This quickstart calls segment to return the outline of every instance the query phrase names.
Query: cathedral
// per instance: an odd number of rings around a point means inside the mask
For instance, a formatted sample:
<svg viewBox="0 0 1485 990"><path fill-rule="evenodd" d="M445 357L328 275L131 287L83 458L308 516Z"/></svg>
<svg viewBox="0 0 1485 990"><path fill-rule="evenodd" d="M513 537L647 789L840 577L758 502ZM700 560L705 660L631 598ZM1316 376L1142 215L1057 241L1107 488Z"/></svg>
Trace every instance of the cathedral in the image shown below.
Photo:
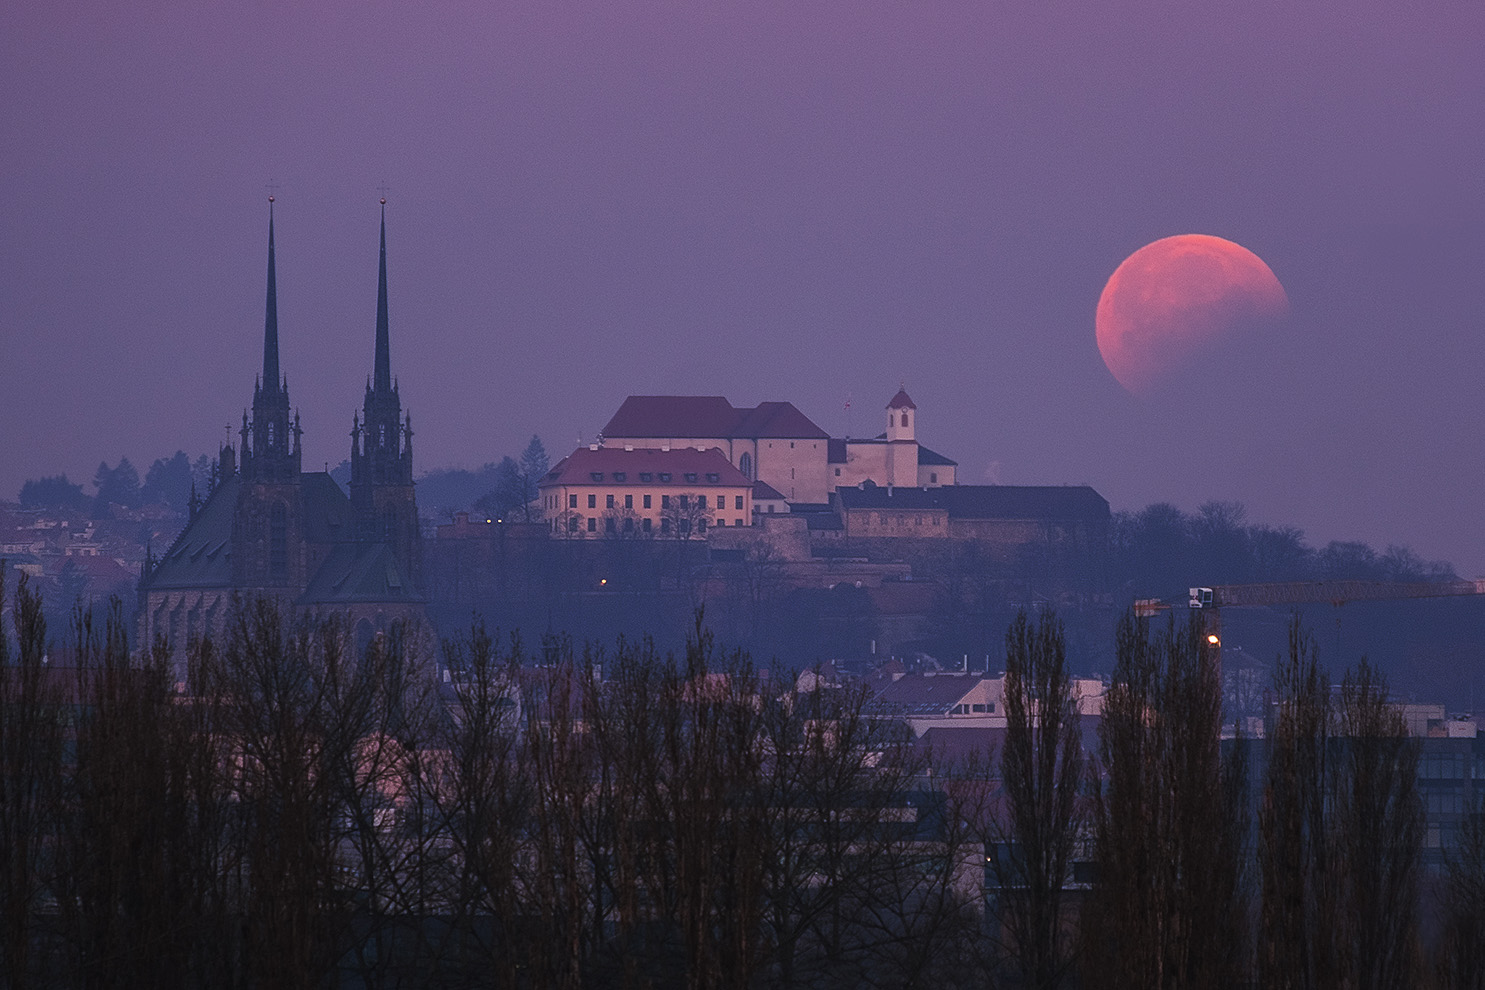
<svg viewBox="0 0 1485 990"><path fill-rule="evenodd" d="M398 385L391 373L386 251L385 199L382 206L374 360L361 411L352 416L349 495L325 472L304 472L301 463L301 428L280 369L272 196L270 199L266 309L261 376L254 387L250 412L244 411L238 446L223 445L206 501L194 505L187 525L163 556L147 559L139 590L139 643L146 646L162 635L168 640L177 671L182 670L187 647L205 635L221 635L236 597L268 596L302 611L345 618L359 648L396 621L422 620L420 527L414 496L411 417L403 414Z"/></svg>

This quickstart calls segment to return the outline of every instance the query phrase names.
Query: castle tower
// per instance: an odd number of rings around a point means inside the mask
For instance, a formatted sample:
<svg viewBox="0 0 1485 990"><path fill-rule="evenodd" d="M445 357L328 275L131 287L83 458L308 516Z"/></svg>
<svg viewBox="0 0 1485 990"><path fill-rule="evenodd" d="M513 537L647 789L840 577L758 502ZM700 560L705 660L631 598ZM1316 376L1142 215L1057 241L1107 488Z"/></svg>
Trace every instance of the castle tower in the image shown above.
<svg viewBox="0 0 1485 990"><path fill-rule="evenodd" d="M416 581L421 570L418 549L418 522L412 474L412 432L410 416L403 417L398 386L391 373L386 250L385 203L382 199L379 270L373 376L368 380L361 417L353 419L350 496L356 515L358 540L390 543L406 573Z"/></svg>
<svg viewBox="0 0 1485 990"><path fill-rule="evenodd" d="M887 480L889 485L906 486L916 486L918 482L918 447L915 437L916 405L901 387L886 407L887 419L886 438L888 442L887 459Z"/></svg>
<svg viewBox="0 0 1485 990"><path fill-rule="evenodd" d="M276 285L273 198L269 197L270 213L265 323L262 373L254 388L251 417L244 411L237 467L241 478L233 524L233 581L238 587L295 590L303 588L306 578L303 556L303 509L300 485L301 433L297 412L291 417L286 378L280 377ZM225 455L222 464L224 475L229 468L229 460Z"/></svg>

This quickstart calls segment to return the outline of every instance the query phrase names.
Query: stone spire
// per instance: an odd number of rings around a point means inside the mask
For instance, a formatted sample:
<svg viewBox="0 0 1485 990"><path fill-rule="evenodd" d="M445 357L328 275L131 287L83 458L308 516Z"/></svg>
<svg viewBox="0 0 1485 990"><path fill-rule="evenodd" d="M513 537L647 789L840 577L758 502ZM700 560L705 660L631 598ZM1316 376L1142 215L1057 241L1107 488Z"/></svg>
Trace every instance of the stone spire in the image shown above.
<svg viewBox="0 0 1485 990"><path fill-rule="evenodd" d="M374 389L379 392L392 390L390 359L388 302L386 247L385 199L381 199L380 249L374 372Z"/></svg>
<svg viewBox="0 0 1485 990"><path fill-rule="evenodd" d="M280 383L274 237L273 209L274 197L269 196L270 216L264 341L263 372L261 382L265 390L276 390Z"/></svg>

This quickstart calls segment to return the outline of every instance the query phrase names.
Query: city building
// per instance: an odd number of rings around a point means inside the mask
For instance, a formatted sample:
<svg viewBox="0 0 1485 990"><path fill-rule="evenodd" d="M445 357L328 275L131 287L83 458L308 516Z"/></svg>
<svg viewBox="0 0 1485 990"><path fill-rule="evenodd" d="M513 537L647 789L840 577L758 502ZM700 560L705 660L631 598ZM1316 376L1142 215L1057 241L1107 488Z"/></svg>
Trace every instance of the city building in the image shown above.
<svg viewBox="0 0 1485 990"><path fill-rule="evenodd" d="M291 606L344 617L359 646L397 621L422 617L419 527L412 477L412 432L410 416L403 416L398 385L391 374L387 287L385 204L382 213L373 375L368 380L361 414L353 417L349 498L327 473L302 471L300 418L291 409L286 377L280 374L272 202L270 198L267 290L262 371L254 388L251 413L244 411L238 446L222 446L211 491L165 554L147 559L139 588L139 643L149 644L159 636L167 637L179 667L190 644L208 634L220 635L236 597L265 595Z"/></svg>
<svg viewBox="0 0 1485 990"><path fill-rule="evenodd" d="M655 537L704 538L710 529L752 526L754 484L717 448L681 447L609 447L592 444L564 457L538 484L543 513L555 538Z"/></svg>

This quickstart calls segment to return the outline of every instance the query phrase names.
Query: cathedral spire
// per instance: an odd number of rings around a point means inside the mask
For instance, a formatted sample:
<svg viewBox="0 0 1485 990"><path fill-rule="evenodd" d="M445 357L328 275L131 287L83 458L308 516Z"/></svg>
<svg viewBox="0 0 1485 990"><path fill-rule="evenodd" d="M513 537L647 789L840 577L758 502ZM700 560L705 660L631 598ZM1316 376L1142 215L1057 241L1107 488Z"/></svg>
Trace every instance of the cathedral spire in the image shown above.
<svg viewBox="0 0 1485 990"><path fill-rule="evenodd" d="M381 202L380 250L374 373L374 388L378 391L388 391L392 388L390 364L389 327L386 252L385 197Z"/></svg>
<svg viewBox="0 0 1485 990"><path fill-rule="evenodd" d="M270 213L267 283L262 384L265 389L276 389L280 382L274 241L273 209L274 197L269 195Z"/></svg>

